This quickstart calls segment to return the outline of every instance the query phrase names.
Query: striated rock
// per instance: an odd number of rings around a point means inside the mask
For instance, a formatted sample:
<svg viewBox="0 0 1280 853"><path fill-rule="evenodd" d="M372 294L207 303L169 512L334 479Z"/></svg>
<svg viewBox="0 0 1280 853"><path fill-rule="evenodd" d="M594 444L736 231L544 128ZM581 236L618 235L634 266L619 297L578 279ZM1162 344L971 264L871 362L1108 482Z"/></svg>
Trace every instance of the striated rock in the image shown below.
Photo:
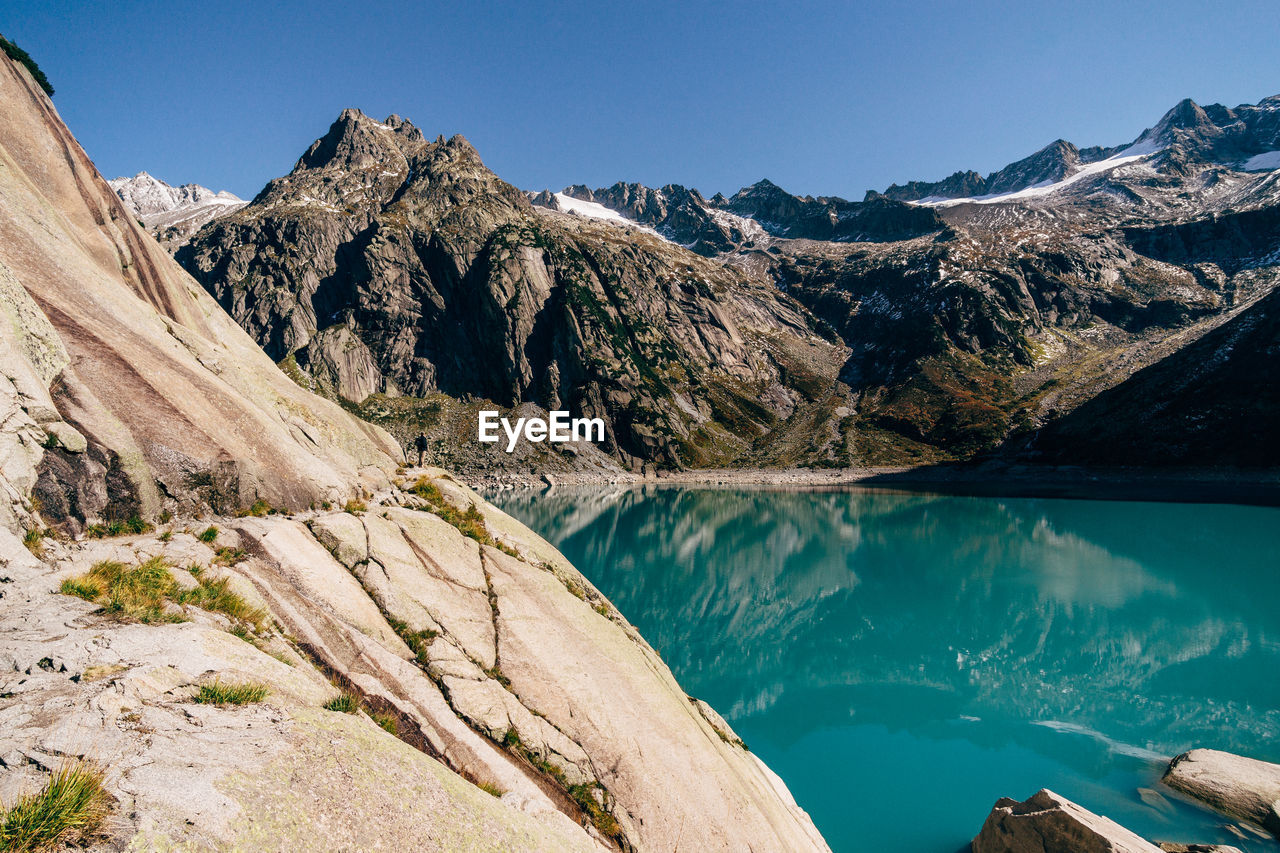
<svg viewBox="0 0 1280 853"><path fill-rule="evenodd" d="M319 832L328 844L354 838L360 846L449 838L445 850L476 845L472 832L495 832L489 842L520 849L599 849L615 843L634 850L828 849L780 780L744 748L714 709L686 697L654 651L550 545L438 472L432 472L451 503L478 509L482 523L523 559L472 540L435 515L375 502L365 514L325 513L304 522L274 517L238 519L217 541L239 542L249 557L227 568L211 567L212 547L181 531L164 541L151 537L52 545L49 566L36 561L10 533L0 541L8 560L0 660L0 713L10 722L0 748L26 756L57 754L108 761L123 808L113 826L113 844L291 847L297 832ZM107 558L130 563L160 556L184 587L194 582L179 566L200 565L230 578L234 589L270 614L248 643L230 635L226 618L191 606L174 611L190 621L175 625L123 624L74 597L55 594L59 581ZM324 790L344 771L357 791L397 785L414 774L421 776L399 802L368 801L387 813L378 827L359 809L343 808ZM264 704L229 710L190 704L195 689L214 680L260 682L270 689ZM345 531L326 540L351 543L351 520L365 529L369 556L352 571L330 556L310 530ZM320 709L336 693L329 681L359 694L368 710L393 718L397 740L361 714L350 716ZM0 790L24 791L40 777L0 769ZM309 797L306 825L277 820L277 809ZM466 780L484 783L502 799L478 798ZM407 814L426 803L436 807L410 827ZM289 767L309 778L283 785Z"/></svg>
<svg viewBox="0 0 1280 853"><path fill-rule="evenodd" d="M342 513L335 513L318 517L312 520L309 525L312 532L321 544L325 546L347 569L354 569L369 559L368 538L363 525L359 519L352 514Z"/></svg>
<svg viewBox="0 0 1280 853"><path fill-rule="evenodd" d="M1229 816L1254 823L1280 838L1280 765L1210 749L1194 749L1173 758L1162 780L1165 784L1192 797Z"/></svg>
<svg viewBox="0 0 1280 853"><path fill-rule="evenodd" d="M1159 848L1105 817L1097 815L1045 788L1025 801L1018 802L1010 798L1002 798L996 803L978 835L972 840L972 853L1159 853Z"/></svg>
<svg viewBox="0 0 1280 853"><path fill-rule="evenodd" d="M6 119L0 126L0 298L6 322L1 324L0 383L16 416L5 419L6 473L19 494L36 490L49 521L71 523L108 514L119 516L238 508L261 496L275 506L305 507L315 501L345 499L362 478L384 482L400 451L386 434L295 386L137 224L58 118L51 103L19 65L0 61L0 99ZM43 450L49 434L57 434L56 449Z"/></svg>
<svg viewBox="0 0 1280 853"><path fill-rule="evenodd" d="M0 771L0 788L17 795L37 789L45 773L67 759L90 758L104 763L116 805L108 829L110 848L300 849L320 843L327 848L405 847L441 851L487 848L599 851L604 847L534 789L514 805L480 790L419 749L387 733L364 714L338 714L319 707L336 692L322 673L275 638L268 653L231 635L216 620L190 608L190 622L174 625L121 624L93 614L94 606L75 598L50 594L58 575L39 565L8 585L0 630L4 634L0 708L6 720L1 748L16 758ZM269 689L264 702L235 709L192 704L195 689L214 680L258 682ZM88 550L69 553L54 572L76 571L121 549L100 543ZM176 562L189 559L194 543L188 536L153 549Z"/></svg>

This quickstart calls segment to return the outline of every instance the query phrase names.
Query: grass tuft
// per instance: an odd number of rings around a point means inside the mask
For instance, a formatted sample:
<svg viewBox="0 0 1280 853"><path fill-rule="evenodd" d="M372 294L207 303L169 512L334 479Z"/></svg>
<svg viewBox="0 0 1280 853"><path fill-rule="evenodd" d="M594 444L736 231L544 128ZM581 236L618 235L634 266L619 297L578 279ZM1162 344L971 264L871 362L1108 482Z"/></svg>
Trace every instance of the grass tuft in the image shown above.
<svg viewBox="0 0 1280 853"><path fill-rule="evenodd" d="M63 581L59 592L77 596L101 605L103 612L122 620L149 623L168 623L184 621L182 617L167 610L166 605L177 588L162 558L156 556L132 568L116 561L103 561L96 564L84 575Z"/></svg>
<svg viewBox="0 0 1280 853"><path fill-rule="evenodd" d="M601 833L607 837L618 838L621 833L621 829L615 818L603 807L596 797L596 792L599 788L598 784L592 783L571 786L567 789L569 794Z"/></svg>
<svg viewBox="0 0 1280 853"><path fill-rule="evenodd" d="M519 558L518 552L503 543L497 542L490 533L485 522L483 514L475 504L470 504L466 510L460 511L446 499L439 487L427 477L423 476L416 481L409 491L427 502L431 512L452 525L465 535L482 544L496 547L511 556Z"/></svg>
<svg viewBox="0 0 1280 853"><path fill-rule="evenodd" d="M492 783L486 782L478 783L478 788L495 797L500 798L506 793L502 788Z"/></svg>
<svg viewBox="0 0 1280 853"><path fill-rule="evenodd" d="M104 522L87 525L86 532L90 538L107 538L148 533L154 530L154 526L147 522L137 515L133 515L127 519L112 519Z"/></svg>
<svg viewBox="0 0 1280 853"><path fill-rule="evenodd" d="M382 728L394 736L399 737L399 724L395 715L389 713L377 711L370 712L371 719Z"/></svg>
<svg viewBox="0 0 1280 853"><path fill-rule="evenodd" d="M439 636L439 632L432 629L414 630L401 620L388 616L388 622L393 629L413 652L418 663L424 667L429 666L430 660L427 649L433 639Z"/></svg>
<svg viewBox="0 0 1280 853"><path fill-rule="evenodd" d="M110 798L104 787L104 771L93 763L72 763L64 766L53 773L49 781L40 792L20 799L0 816L0 850L22 853L47 850L82 839L98 830L108 814Z"/></svg>
<svg viewBox="0 0 1280 853"><path fill-rule="evenodd" d="M264 517L275 512L271 505L263 498L257 498L250 507L241 510L236 514L241 517L247 516L260 517Z"/></svg>
<svg viewBox="0 0 1280 853"><path fill-rule="evenodd" d="M344 512L355 515L358 515L367 511L367 505L363 500L355 499L351 499L346 502L343 508Z"/></svg>
<svg viewBox="0 0 1280 853"><path fill-rule="evenodd" d="M33 528L25 532L23 539L23 544L32 554L38 558L43 559L44 555L44 539L49 531L39 528Z"/></svg>
<svg viewBox="0 0 1280 853"><path fill-rule="evenodd" d="M327 710L344 713L353 714L357 712L361 706L361 699L356 693L344 692L324 703L323 707Z"/></svg>
<svg viewBox="0 0 1280 853"><path fill-rule="evenodd" d="M228 617L240 627L244 626L256 631L261 631L267 616L265 611L248 603L245 599L229 587L231 578L225 576L217 578L199 576L195 587L177 592L173 599L180 605L192 605L208 611L220 613Z"/></svg>
<svg viewBox="0 0 1280 853"><path fill-rule="evenodd" d="M199 704L209 704L222 706L229 705L243 705L260 702L268 695L268 689L263 685L251 682L233 683L225 683L216 679L212 684L202 685L194 701Z"/></svg>
<svg viewBox="0 0 1280 853"><path fill-rule="evenodd" d="M252 605L229 587L230 577L213 578L196 572L197 586L183 590L174 580L163 558L157 555L133 568L114 561L100 561L85 575L64 580L59 590L62 594L73 595L101 605L104 612L125 621L160 623L185 621L182 616L171 611L170 604L184 607L189 605L227 616L241 632L261 630L267 618L265 611Z"/></svg>
<svg viewBox="0 0 1280 853"><path fill-rule="evenodd" d="M59 589L62 594L76 596L91 602L96 601L104 592L103 588L93 579L85 575L80 578L70 578L63 581Z"/></svg>
<svg viewBox="0 0 1280 853"><path fill-rule="evenodd" d="M242 549L225 546L217 549L213 563L217 565L230 566L238 564L246 559L246 552Z"/></svg>
<svg viewBox="0 0 1280 853"><path fill-rule="evenodd" d="M218 528L215 526L211 526L206 529L197 535L197 539L202 543L211 544L215 541L218 535Z"/></svg>

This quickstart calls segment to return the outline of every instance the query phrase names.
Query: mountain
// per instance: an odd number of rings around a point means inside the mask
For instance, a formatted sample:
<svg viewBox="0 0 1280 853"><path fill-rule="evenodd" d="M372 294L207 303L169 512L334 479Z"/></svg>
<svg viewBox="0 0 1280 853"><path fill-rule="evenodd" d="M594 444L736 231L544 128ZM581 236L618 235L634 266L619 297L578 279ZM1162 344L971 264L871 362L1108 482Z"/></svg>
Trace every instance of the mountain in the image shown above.
<svg viewBox="0 0 1280 853"><path fill-rule="evenodd" d="M1018 450L1025 460L1069 464L1084 457L1096 464L1157 467L1196 465L1235 468L1280 468L1280 449L1275 441L1280 420L1280 291L1273 291L1227 323L1095 397L1027 439Z"/></svg>
<svg viewBox="0 0 1280 853"><path fill-rule="evenodd" d="M1167 204L1172 215L1179 213L1160 190L1191 191L1197 196L1198 205L1221 208L1238 204L1259 186L1231 173L1272 170L1280 163L1280 99L1278 94L1253 105L1241 105L1231 109L1218 104L1203 107L1186 98L1126 146L1080 148L1060 139L1030 156L982 178L975 172L958 172L939 182L914 181L889 187L882 193L868 193L868 197L882 196L900 201L933 204L963 200L988 202L1017 201L1027 203L1036 196L1045 204L1059 204L1086 199L1124 207L1151 202ZM1226 179L1234 193L1226 199L1219 183ZM1142 211L1145 218L1154 211Z"/></svg>
<svg viewBox="0 0 1280 853"><path fill-rule="evenodd" d="M668 465L723 465L753 459L760 447L773 448L790 427L836 419L840 392L833 381L843 352L796 302L768 283L697 255L657 233L593 203L556 195L558 207L573 206L589 215L532 206L524 194L495 176L464 137L426 139L416 127L395 115L381 122L347 109L286 175L269 183L245 208L208 224L176 256L277 361L287 362L327 393L355 404L400 395L424 398L440 391L454 399L485 398L505 408L527 403L608 421L606 450L625 464L653 461Z"/></svg>
<svg viewBox="0 0 1280 853"><path fill-rule="evenodd" d="M952 176L947 189L916 184L913 190L947 225L935 235L914 240L850 245L781 243L748 261L835 330L851 351L839 375L857 399L856 416L848 422L856 460L926 461L974 458L1009 442L1010 453L1029 435L1155 363L1190 364L1175 355L1268 297L1280 281L1280 243L1275 224L1280 207L1280 171L1255 172L1280 145L1276 130L1280 98L1269 98L1255 106L1201 108L1185 100L1126 147L1082 149L1060 141L975 183L973 174ZM1120 396L1134 406L1109 409L1110 424L1132 444L1081 441L1035 458L1064 464L1115 464L1123 458L1152 461L1156 453L1123 450L1142 440L1145 415L1136 393ZM1195 441L1178 447L1171 432L1161 432L1164 464L1195 466L1200 459L1266 459L1261 446L1225 455ZM1233 385L1234 401L1217 400L1223 411L1247 412L1259 430L1276 429L1276 414L1261 397ZM1188 391L1186 418L1213 422L1208 396ZM939 200L938 195L976 192L996 195Z"/></svg>
<svg viewBox="0 0 1280 853"><path fill-rule="evenodd" d="M1280 267L1272 218L1280 203L1280 104L1280 96L1232 109L1183 101L1126 146L1080 148L1062 139L985 177L962 171L935 185L916 181L852 202L833 196L799 196L764 179L727 197L673 184L655 188L633 183L522 194L492 174L462 138L430 142L396 116L381 123L349 110L297 164L241 211L207 225L177 257L268 350L309 382L405 437L423 426L449 448L480 400L600 415L611 424L607 454L624 467L650 462L663 466L916 464L969 459L1020 446L1024 438L1232 320L1275 289ZM466 469L587 465L576 455L448 456Z"/></svg>
<svg viewBox="0 0 1280 853"><path fill-rule="evenodd" d="M806 814L712 708L684 693L665 664L619 611L553 547L435 467L406 470L402 451L385 432L292 382L136 222L77 143L34 78L21 65L0 57L0 404L0 716L5 720L0 788L5 804L31 802L65 770L86 783L79 837L57 840L95 849L351 849L595 851L697 849L829 850ZM7 821L5 846L35 847L29 826ZM348 147L333 153L352 165L369 152ZM462 182L443 188L449 195L476 186ZM463 156L458 145L431 154Z"/></svg>
<svg viewBox="0 0 1280 853"><path fill-rule="evenodd" d="M620 183L593 191L580 184L553 195L548 190L530 197L535 204L559 210L576 200L600 206L607 212L596 215L618 214L624 219L652 227L668 239L706 257L770 246L773 238L850 242L881 242L908 239L941 230L945 225L934 212L876 196L860 203L833 197L814 198L793 196L766 178L726 199L721 195L707 201L699 192L674 184L655 189L638 184ZM589 216L591 211L578 206L578 213Z"/></svg>
<svg viewBox="0 0 1280 853"><path fill-rule="evenodd" d="M174 187L148 174L144 171L131 178L119 177L108 182L110 186L149 232L166 248L171 252L184 243L199 229L212 220L236 211L247 203L229 192L216 192L195 184L190 184Z"/></svg>

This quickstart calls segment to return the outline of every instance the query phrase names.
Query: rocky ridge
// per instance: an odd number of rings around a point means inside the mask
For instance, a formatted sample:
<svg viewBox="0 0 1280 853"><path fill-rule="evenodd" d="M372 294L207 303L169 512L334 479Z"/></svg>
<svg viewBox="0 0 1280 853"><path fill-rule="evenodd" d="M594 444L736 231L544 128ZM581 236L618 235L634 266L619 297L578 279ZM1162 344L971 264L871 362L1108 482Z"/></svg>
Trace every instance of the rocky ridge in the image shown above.
<svg viewBox="0 0 1280 853"><path fill-rule="evenodd" d="M1216 104L1203 107L1185 98L1127 146L1079 148L1061 138L1028 157L982 178L975 172L958 172L939 182L912 181L904 185L892 185L882 193L868 192L868 197L882 196L906 202L934 202L1010 195L1034 188L1048 188L1088 171L1084 166L1112 164L1116 167L1135 157L1143 158L1160 173L1185 178L1206 174L1216 181L1230 171L1259 172L1280 167L1275 155L1280 148L1280 94L1256 103L1229 108ZM1101 180L1110 180L1109 169L1095 170ZM1114 202L1122 205L1132 200L1118 194ZM1124 186L1124 173L1115 176L1116 186Z"/></svg>

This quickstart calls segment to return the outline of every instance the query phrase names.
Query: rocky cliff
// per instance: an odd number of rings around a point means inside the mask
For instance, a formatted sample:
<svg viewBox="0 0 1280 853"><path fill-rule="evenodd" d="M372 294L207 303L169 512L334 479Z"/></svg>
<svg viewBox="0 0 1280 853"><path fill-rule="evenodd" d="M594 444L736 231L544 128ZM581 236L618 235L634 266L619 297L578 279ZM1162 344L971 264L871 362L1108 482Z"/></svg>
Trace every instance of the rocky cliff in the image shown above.
<svg viewBox="0 0 1280 853"><path fill-rule="evenodd" d="M348 109L283 178L271 182L246 208L209 224L176 256L273 357L288 361L330 395L358 403L373 394L483 398L508 408L525 402L608 421L607 451L626 464L639 459L678 465L732 464L787 429L795 415L831 399L841 346L823 337L808 313L771 285L689 252L653 231L625 221L534 208L522 193L494 176L463 137L426 139L415 126L393 115L383 123Z"/></svg>
<svg viewBox="0 0 1280 853"><path fill-rule="evenodd" d="M6 411L0 435L0 599L0 801L36 795L61 767L89 768L103 787L108 820L85 827L78 841L102 849L385 847L413 849L664 850L827 849L779 779L744 749L714 711L691 700L628 621L549 545L435 469L395 474L403 457L387 434L298 386L144 232L97 172L28 73L0 58L0 306L0 373Z"/></svg>

